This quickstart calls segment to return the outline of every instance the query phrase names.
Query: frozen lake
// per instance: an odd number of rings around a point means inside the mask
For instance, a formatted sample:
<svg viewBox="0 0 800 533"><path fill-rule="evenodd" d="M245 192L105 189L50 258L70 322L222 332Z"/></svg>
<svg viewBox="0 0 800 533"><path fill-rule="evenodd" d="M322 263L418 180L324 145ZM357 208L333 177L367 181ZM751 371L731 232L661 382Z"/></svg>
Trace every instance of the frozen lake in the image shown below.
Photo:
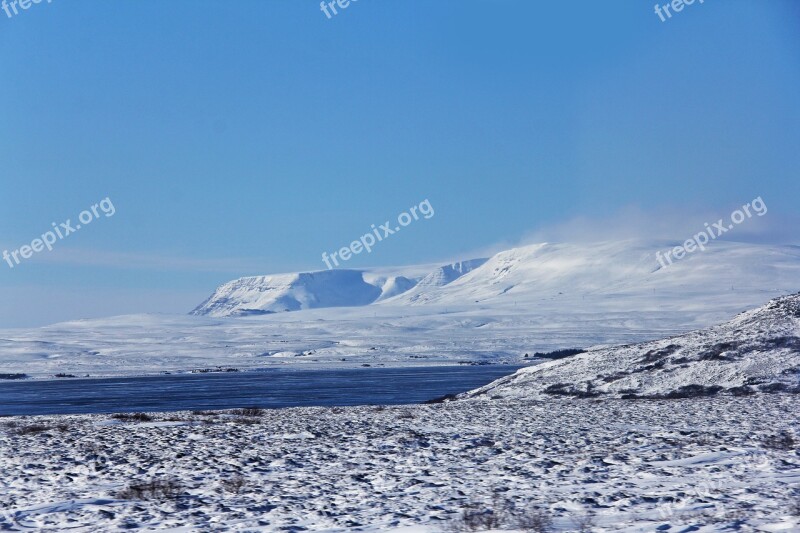
<svg viewBox="0 0 800 533"><path fill-rule="evenodd" d="M419 403L449 394L460 393L485 385L498 378L512 373L521 367L510 365L485 365L481 366L439 366L396 368L299 369L269 369L247 372L196 374L183 374L143 377L61 379L42 381L0 381L0 415L23 415L97 413L239 408L253 406L272 408L304 406L334 406Z"/></svg>

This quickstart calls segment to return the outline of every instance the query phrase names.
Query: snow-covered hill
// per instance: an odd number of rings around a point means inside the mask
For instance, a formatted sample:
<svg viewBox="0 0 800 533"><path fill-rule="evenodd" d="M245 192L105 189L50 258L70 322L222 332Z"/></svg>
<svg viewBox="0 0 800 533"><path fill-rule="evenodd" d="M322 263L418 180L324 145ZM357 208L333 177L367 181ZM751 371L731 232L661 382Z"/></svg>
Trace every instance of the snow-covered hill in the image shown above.
<svg viewBox="0 0 800 533"><path fill-rule="evenodd" d="M676 243L629 240L588 244L540 244L512 249L497 254L476 268L446 285L426 288L423 298L411 291L394 299L392 303L421 304L455 304L476 302L498 304L505 302L527 303L544 300L571 298L582 300L600 298L635 299L648 308L671 304L676 296L685 304L731 292L743 293L772 292L785 293L800 290L800 248L793 246L773 246L726 242L717 242L705 252L698 252L672 264L662 265L656 258L656 252L670 249Z"/></svg>
<svg viewBox="0 0 800 533"><path fill-rule="evenodd" d="M482 259L455 263L436 268L425 275L414 275L409 272L384 274L380 271L369 271L342 269L241 278L224 284L217 289L212 296L192 311L193 315L218 317L231 316L247 316L315 308L363 306L392 298L410 291L444 286L486 261ZM425 267L409 267L410 272L418 271Z"/></svg>
<svg viewBox="0 0 800 533"><path fill-rule="evenodd" d="M425 305L458 306L480 304L495 306L529 306L555 300L563 301L565 305L583 306L592 301L626 301L632 310L679 308L690 310L706 307L709 298L719 303L730 300L745 305L758 305L771 297L800 290L800 248L793 246L776 246L721 242L669 265L656 259L656 252L670 249L676 243L629 240L588 244L538 244L504 251L488 259L472 259L430 269L425 275L411 275L404 271L376 273L370 270L338 270L242 278L223 285L191 314L217 317L250 315L315 308L362 306L371 304L408 306ZM423 267L409 267L417 272L424 271Z"/></svg>
<svg viewBox="0 0 800 533"><path fill-rule="evenodd" d="M377 300L382 294L382 288L365 281L362 272L353 270L330 270L326 271L241 278L225 284L218 288L212 296L191 313L197 315L220 316L243 316L322 307L338 307L366 305Z"/></svg>
<svg viewBox="0 0 800 533"><path fill-rule="evenodd" d="M423 303L438 289L448 285L486 263L486 258L477 259L462 261L440 267L431 272L421 279L413 288L398 294L399 297L392 301L398 303L404 302L417 303Z"/></svg>
<svg viewBox="0 0 800 533"><path fill-rule="evenodd" d="M476 391L472 395L488 394L494 397L530 397L553 396L586 397L620 396L627 397L688 397L713 395L719 393L743 395L759 392L800 391L800 293L772 300L765 306L744 313L721 325L662 340L631 345L593 349L581 354L527 368Z"/></svg>

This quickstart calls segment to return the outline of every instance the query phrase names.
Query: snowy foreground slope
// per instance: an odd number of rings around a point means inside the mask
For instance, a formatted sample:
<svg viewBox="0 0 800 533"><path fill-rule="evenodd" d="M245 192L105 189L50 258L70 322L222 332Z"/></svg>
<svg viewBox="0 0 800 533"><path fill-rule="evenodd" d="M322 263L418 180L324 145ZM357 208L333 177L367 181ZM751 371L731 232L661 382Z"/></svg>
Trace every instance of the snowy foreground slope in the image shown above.
<svg viewBox="0 0 800 533"><path fill-rule="evenodd" d="M619 396L664 397L691 397L723 393L746 395L761 391L786 391L800 392L800 293L776 299L757 309L745 312L725 324L662 340L633 345L599 348L574 356L523 369L511 376L499 380L471 394L489 394L502 397L576 396L581 397Z"/></svg>
<svg viewBox="0 0 800 533"><path fill-rule="evenodd" d="M755 396L668 400L602 400L551 398L545 401L479 399L424 406L291 409L261 412L153 414L154 421L120 420L107 415L16 418L0 420L0 531L116 531L127 529L186 531L393 531L402 528L418 532L504 530L568 532L707 532L740 531L783 532L800 531L800 450L797 436L800 395L759 393Z"/></svg>
<svg viewBox="0 0 800 533"><path fill-rule="evenodd" d="M134 528L191 531L402 531L429 532L501 530L542 532L763 531L800 531L800 396L798 389L800 351L795 341L800 330L800 295L780 298L716 327L644 345L598 350L528 369L453 401L427 405L160 413L145 415L82 415L3 418L0 428L0 530L105 531Z"/></svg>
<svg viewBox="0 0 800 533"><path fill-rule="evenodd" d="M24 373L33 377L51 377L57 373L99 376L177 372L220 366L245 369L276 365L417 365L461 362L526 361L525 355L562 348L631 343L660 338L716 324L777 297L800 290L800 248L720 242L664 269L654 255L670 243L628 241L588 245L536 245L503 252L488 259L446 265L363 271L342 271L247 278L224 285L197 312L206 316L136 315L73 321L35 329L0 330L0 373ZM276 312L288 308L300 309L292 312Z"/></svg>

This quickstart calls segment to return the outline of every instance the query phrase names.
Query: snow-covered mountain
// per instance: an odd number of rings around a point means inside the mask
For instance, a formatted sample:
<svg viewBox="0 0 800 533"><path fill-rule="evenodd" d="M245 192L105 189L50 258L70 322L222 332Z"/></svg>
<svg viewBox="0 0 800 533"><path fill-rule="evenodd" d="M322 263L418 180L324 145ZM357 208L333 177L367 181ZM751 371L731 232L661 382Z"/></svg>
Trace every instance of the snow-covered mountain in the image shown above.
<svg viewBox="0 0 800 533"><path fill-rule="evenodd" d="M717 242L705 252L698 252L672 264L661 265L655 252L669 250L676 243L630 240L589 244L540 244L512 249L495 255L481 265L446 285L426 288L423 297L411 291L393 299L392 303L454 305L474 302L497 304L513 302L524 304L545 300L562 299L588 300L609 298L635 300L645 307L669 305L672 298L678 296L686 303L704 297L736 292L740 298L743 293L771 292L787 294L800 289L800 248L793 246L774 246L724 242Z"/></svg>
<svg viewBox="0 0 800 533"><path fill-rule="evenodd" d="M409 272L384 274L380 271L341 269L302 273L283 274L240 278L224 284L217 289L212 296L192 311L193 315L220 317L229 316L248 316L306 309L333 307L349 307L362 306L386 300L414 290L424 293L428 289L445 286L484 263L485 259L458 262L436 268L425 275L414 275ZM421 267L409 267L410 272L418 272Z"/></svg>
<svg viewBox="0 0 800 533"><path fill-rule="evenodd" d="M243 316L322 307L337 307L366 305L377 300L383 292L381 287L365 282L362 272L353 270L330 270L317 272L248 277L234 280L219 287L211 297L193 311L192 314L214 316Z"/></svg>
<svg viewBox="0 0 800 533"><path fill-rule="evenodd" d="M437 289L444 287L485 264L487 260L486 258L482 258L457 262L437 268L422 278L421 280L408 290L398 294L402 298L397 298L395 302L423 303L428 300L429 295L435 293Z"/></svg>
<svg viewBox="0 0 800 533"><path fill-rule="evenodd" d="M516 248L499 253L488 259L473 259L429 269L425 275L411 275L406 271L338 270L242 278L223 285L191 314L219 317L260 314L316 308L361 306L374 304L411 306L422 305L459 306L479 304L495 306L536 305L555 300L572 302L578 307L594 301L624 300L637 310L685 307L694 308L708 299L737 301L741 305L758 305L770 297L800 290L800 247L717 242L704 252L697 252L671 265L656 258L656 252L669 250L676 243L630 240L589 244L540 244ZM416 272L425 271L420 267L408 267Z"/></svg>
<svg viewBox="0 0 800 533"><path fill-rule="evenodd" d="M548 396L589 397L617 396L630 397L686 397L728 394L744 395L759 392L800 391L800 293L772 300L765 306L744 313L721 325L653 342L594 349L584 353L526 368L474 392L472 396L488 394L494 397L537 397Z"/></svg>

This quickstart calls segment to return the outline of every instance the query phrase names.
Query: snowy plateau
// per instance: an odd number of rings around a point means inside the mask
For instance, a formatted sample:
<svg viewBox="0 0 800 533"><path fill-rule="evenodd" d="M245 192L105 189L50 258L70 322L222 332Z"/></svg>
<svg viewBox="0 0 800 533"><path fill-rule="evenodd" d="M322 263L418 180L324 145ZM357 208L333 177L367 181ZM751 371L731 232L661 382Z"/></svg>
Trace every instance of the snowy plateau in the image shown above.
<svg viewBox="0 0 800 533"><path fill-rule="evenodd" d="M243 278L222 285L189 315L133 315L71 321L40 328L0 330L0 373L22 373L38 379L61 373L97 376L144 375L212 367L231 367L243 370L274 365L345 365L374 364L402 366L464 362L525 362L525 355L565 348L585 348L658 339L723 322L744 311L800 289L800 247L716 242L713 247L662 268L656 258L655 251L667 249L676 243L633 240L592 244L538 244L504 251L489 258L466 260L450 264L356 270L336 270Z"/></svg>

